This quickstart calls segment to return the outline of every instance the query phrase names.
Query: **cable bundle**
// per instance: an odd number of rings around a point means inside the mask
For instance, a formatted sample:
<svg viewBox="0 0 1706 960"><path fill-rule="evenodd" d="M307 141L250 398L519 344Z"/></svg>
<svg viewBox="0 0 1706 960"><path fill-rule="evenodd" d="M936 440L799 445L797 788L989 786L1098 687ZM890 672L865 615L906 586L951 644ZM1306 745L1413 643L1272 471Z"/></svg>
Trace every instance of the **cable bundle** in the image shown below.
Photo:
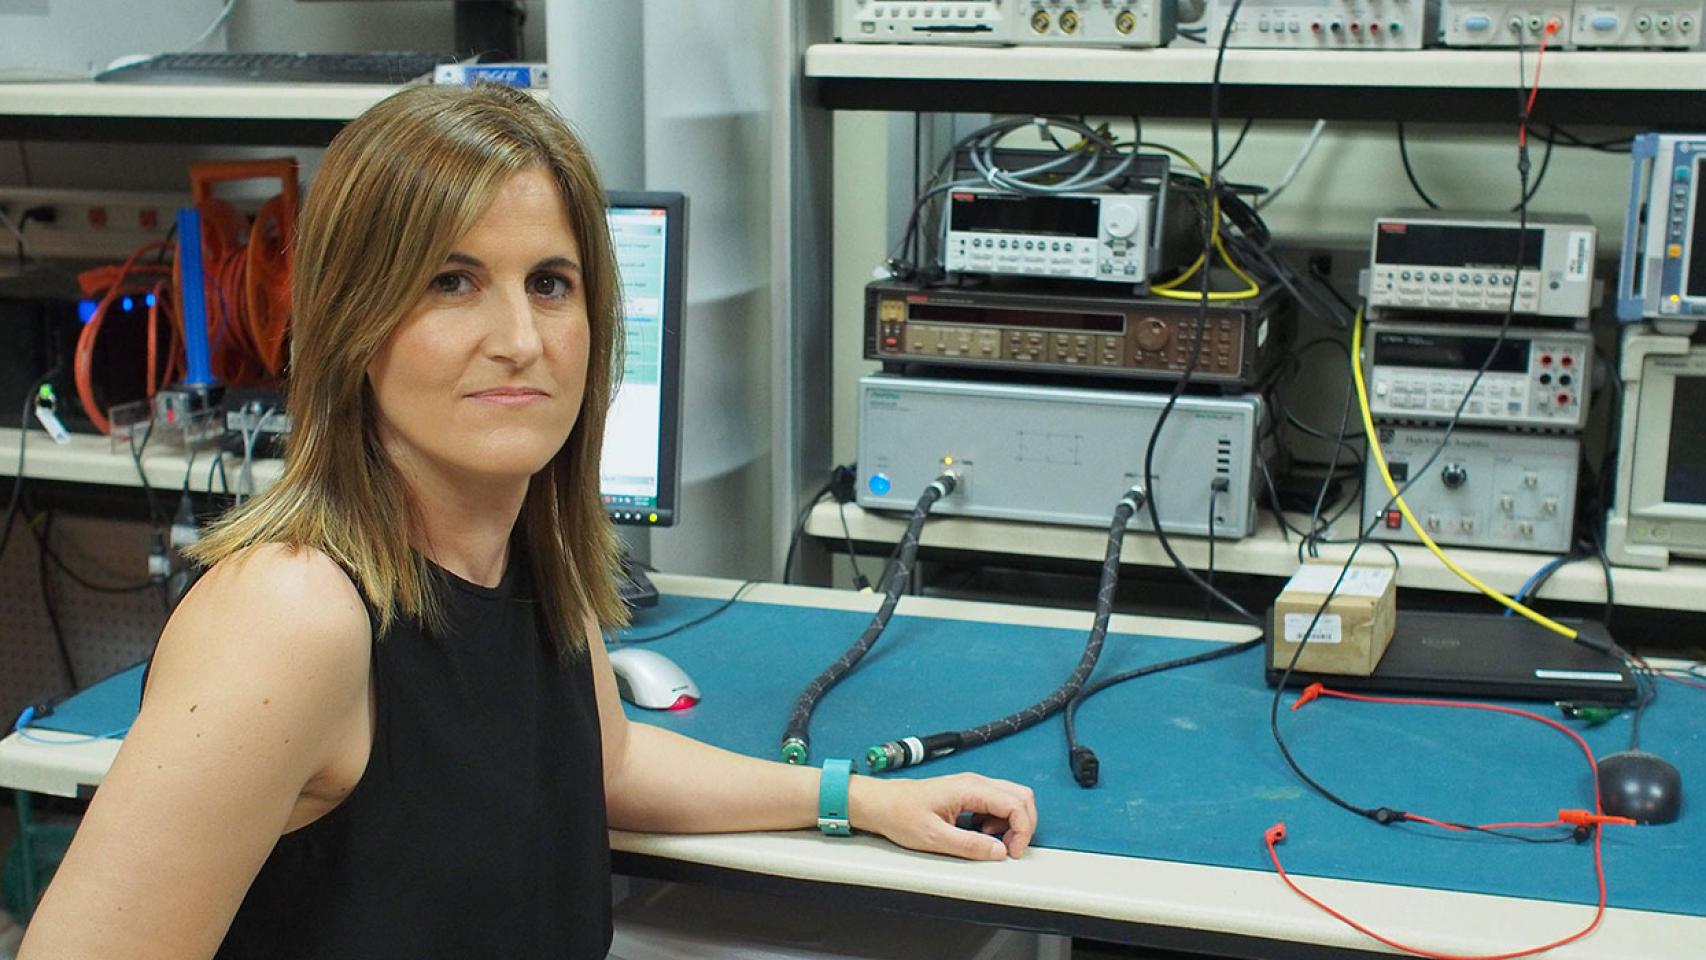
<svg viewBox="0 0 1706 960"><path fill-rule="evenodd" d="M1068 678L1054 690L1036 703L998 719L967 730L943 732L923 737L908 736L870 747L867 752L867 764L873 773L910 766L964 749L974 747L1018 733L1052 716L1073 702L1098 663L1110 620L1118 579L1123 538L1128 523L1141 507L1146 495L1141 487L1133 487L1126 492L1115 509L1108 532L1106 552L1102 567L1093 622L1080 660Z"/></svg>
<svg viewBox="0 0 1706 960"><path fill-rule="evenodd" d="M790 764L803 764L809 756L809 731L811 716L819 699L857 665L881 636L899 601L917 554L922 528L935 502L955 491L959 482L958 476L952 470L936 478L925 490L917 502L904 535L898 546L893 571L889 574L882 603L860 638L802 691L792 712L782 740L781 759Z"/></svg>
<svg viewBox="0 0 1706 960"><path fill-rule="evenodd" d="M191 167L192 194L202 222L201 249L212 373L226 385L273 385L282 379L288 352L291 268L297 200L295 160L200 163ZM73 369L79 400L94 427L110 434L111 422L94 378L94 354L114 303L127 294L148 294L146 378L146 399L182 377L185 373L181 241L151 241L134 251L121 265L96 268L78 275L84 295L101 298L79 336ZM256 178L279 178L282 192L264 203L250 223L228 203L211 196L215 182ZM155 263L142 262L149 253L159 254Z"/></svg>

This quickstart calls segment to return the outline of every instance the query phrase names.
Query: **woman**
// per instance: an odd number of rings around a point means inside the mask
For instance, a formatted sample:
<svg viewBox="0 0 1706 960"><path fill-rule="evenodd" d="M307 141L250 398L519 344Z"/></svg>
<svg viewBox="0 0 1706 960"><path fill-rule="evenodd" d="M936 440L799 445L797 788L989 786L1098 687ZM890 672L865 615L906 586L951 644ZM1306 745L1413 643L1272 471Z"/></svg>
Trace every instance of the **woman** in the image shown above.
<svg viewBox="0 0 1706 960"><path fill-rule="evenodd" d="M290 456L280 481L211 531L196 552L211 568L175 611L158 644L142 710L29 929L20 957L603 957L610 939L607 829L703 832L804 828L816 823L820 771L734 755L625 718L599 634L624 619L611 579L613 536L597 497L598 455L620 355L621 309L601 190L585 150L547 109L511 89L417 87L392 96L349 125L329 147L303 215L295 261ZM852 779L850 822L916 849L987 860L1022 854L1036 824L1027 788L969 775L920 781ZM954 826L961 812L985 815L983 833Z"/></svg>

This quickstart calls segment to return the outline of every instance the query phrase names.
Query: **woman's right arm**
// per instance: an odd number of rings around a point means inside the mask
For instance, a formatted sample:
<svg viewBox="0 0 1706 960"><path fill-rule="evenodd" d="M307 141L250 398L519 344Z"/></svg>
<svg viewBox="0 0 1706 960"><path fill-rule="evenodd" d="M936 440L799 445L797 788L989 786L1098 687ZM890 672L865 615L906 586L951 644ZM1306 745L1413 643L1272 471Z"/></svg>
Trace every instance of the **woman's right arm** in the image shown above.
<svg viewBox="0 0 1706 960"><path fill-rule="evenodd" d="M351 732L367 730L370 626L359 596L345 574L320 553L262 546L217 564L184 599L162 633L150 672L144 706L90 807L61 866L28 927L19 960L212 957L262 863L287 826L305 787L349 754Z"/></svg>

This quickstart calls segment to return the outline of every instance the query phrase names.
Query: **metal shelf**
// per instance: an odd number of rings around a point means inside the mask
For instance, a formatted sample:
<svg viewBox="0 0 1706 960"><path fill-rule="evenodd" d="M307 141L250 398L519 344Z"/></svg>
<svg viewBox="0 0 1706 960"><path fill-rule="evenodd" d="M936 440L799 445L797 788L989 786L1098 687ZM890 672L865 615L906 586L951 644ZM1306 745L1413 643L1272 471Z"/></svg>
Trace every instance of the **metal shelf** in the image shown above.
<svg viewBox="0 0 1706 960"><path fill-rule="evenodd" d="M921 541L923 548L1101 562L1106 550L1106 530L938 515L929 521ZM1706 613L1706 563L1673 561L1664 571L1617 567L1614 575L1617 605ZM1222 572L1289 578L1297 569L1297 540L1285 541L1272 515L1262 511L1256 533L1241 540L1216 540L1215 568ZM1518 589L1534 571L1553 557L1549 554L1448 547L1452 559L1491 586L1508 594ZM1393 544L1401 562L1397 583L1404 587L1460 593L1475 593L1421 546ZM1603 603L1605 596L1603 573L1596 561L1567 564L1548 580L1539 594L1539 599L1567 599L1582 603ZM849 535L858 542L897 543L906 526L906 516L867 511L851 504L845 508ZM1123 541L1122 562L1129 565L1171 568L1171 563L1153 536L1132 530ZM808 517L805 533L839 543L844 536L836 503L818 505ZM1204 538L1176 536L1169 541L1184 562L1199 570L1207 567L1207 542ZM1333 531L1334 536L1354 540L1356 517L1343 517ZM1384 549L1364 547L1359 556L1373 563L1388 562ZM1344 559L1349 546L1322 546L1322 557ZM1296 526L1305 526L1308 518L1298 516Z"/></svg>
<svg viewBox="0 0 1706 960"><path fill-rule="evenodd" d="M805 74L815 85L817 101L827 108L906 111L1136 113L1149 117L1206 117L1216 51L1203 47L1144 50L856 44L817 44L806 49ZM1532 83L1537 60L1532 50L1523 56L1524 81L1516 50L1316 51L1234 49L1227 52L1222 74L1221 115L1305 119L1515 122L1520 84ZM1706 51L1571 51L1546 53L1535 122L1663 127L1698 126L1706 94Z"/></svg>
<svg viewBox="0 0 1706 960"><path fill-rule="evenodd" d="M134 459L121 447L114 451L108 437L73 433L68 444L56 444L44 431L33 429L25 432L25 477L35 479L137 488L143 484ZM216 477L209 491L210 454L201 450L192 467L183 452L149 449L140 459L150 488L172 491L182 490L187 473L192 492L226 492ZM0 427L0 477L16 476L20 430ZM281 459L257 460L251 466L257 490L275 481L284 468ZM242 460L223 454L226 478L235 489Z"/></svg>
<svg viewBox="0 0 1706 960"><path fill-rule="evenodd" d="M0 137L89 142L214 142L234 144L323 146L350 120L402 87L383 84L282 84L276 83L179 85L78 82L0 82ZM534 96L545 99L546 91L534 90Z"/></svg>

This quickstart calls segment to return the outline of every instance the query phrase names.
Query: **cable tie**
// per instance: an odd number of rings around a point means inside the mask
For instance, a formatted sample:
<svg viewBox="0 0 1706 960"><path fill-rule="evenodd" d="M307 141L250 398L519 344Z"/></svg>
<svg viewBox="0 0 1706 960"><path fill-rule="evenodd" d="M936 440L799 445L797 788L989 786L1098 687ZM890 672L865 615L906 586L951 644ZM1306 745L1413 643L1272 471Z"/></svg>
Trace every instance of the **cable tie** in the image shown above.
<svg viewBox="0 0 1706 960"><path fill-rule="evenodd" d="M1630 818L1593 813L1579 809L1564 809L1559 811L1559 819L1565 823L1581 827L1586 827L1592 825L1624 825L1631 826L1638 825L1636 821Z"/></svg>
<svg viewBox="0 0 1706 960"><path fill-rule="evenodd" d="M1321 695L1325 688L1321 682L1315 682L1308 685L1290 708L1294 711L1315 700Z"/></svg>

